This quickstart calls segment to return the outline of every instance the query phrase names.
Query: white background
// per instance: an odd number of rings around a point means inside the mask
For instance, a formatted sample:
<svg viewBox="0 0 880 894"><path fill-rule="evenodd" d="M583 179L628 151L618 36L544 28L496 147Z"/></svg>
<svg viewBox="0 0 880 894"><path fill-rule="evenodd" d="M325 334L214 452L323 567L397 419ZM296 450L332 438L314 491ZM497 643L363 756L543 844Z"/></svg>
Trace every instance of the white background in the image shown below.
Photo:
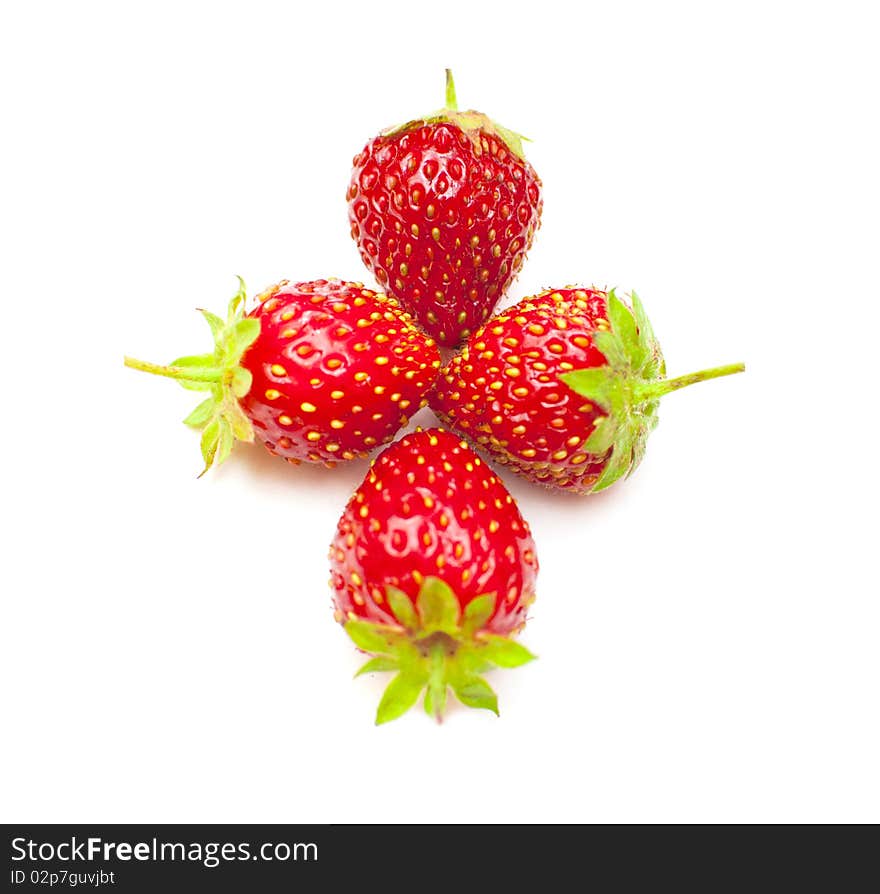
<svg viewBox="0 0 880 894"><path fill-rule="evenodd" d="M868 3L446 3L148 3L6 4L1 15L3 331L2 742L0 816L5 821L561 821L880 821L878 714L877 449L878 214L877 51ZM195 399L172 383L123 369L123 352L162 362L209 347L209 332L194 307L224 308L240 272L254 291L280 278L368 277L349 235L344 197L353 154L378 130L441 105L444 66L454 67L461 101L534 138L526 151L545 183L544 225L510 298L575 281L639 290L674 374L743 359L749 372L668 396L644 463L633 478L599 497L579 500L508 481L535 533L542 565L538 597L522 640L541 657L530 667L492 674L503 716L454 709L439 729L419 710L381 729L371 722L382 681L351 678L360 660L330 612L325 553L345 501L367 468L295 469L250 446L239 448L225 468L200 480L197 437L180 423Z"/></svg>

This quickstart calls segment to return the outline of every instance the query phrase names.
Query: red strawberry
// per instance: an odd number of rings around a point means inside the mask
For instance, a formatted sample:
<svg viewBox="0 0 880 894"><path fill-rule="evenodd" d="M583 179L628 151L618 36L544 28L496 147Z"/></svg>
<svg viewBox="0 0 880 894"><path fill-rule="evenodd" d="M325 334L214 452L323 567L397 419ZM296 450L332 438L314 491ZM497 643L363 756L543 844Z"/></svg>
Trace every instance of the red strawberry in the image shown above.
<svg viewBox="0 0 880 894"><path fill-rule="evenodd" d="M187 389L212 392L184 422L203 431L201 446L206 468L227 458L235 440L253 441L256 435L272 453L294 462L322 462L328 466L366 454L377 444L388 443L410 415L426 403L425 395L435 378L441 362L435 342L418 331L395 300L364 288L362 284L330 280L290 284L285 280L258 296L261 303L246 316L244 283L230 303L227 322L203 310L215 339L214 353L180 358L166 368L125 357L126 366L177 379Z"/></svg>
<svg viewBox="0 0 880 894"><path fill-rule="evenodd" d="M633 291L629 308L612 292L569 287L527 298L481 327L441 374L430 403L442 419L515 471L536 482L581 493L598 492L635 470L644 455L647 438L657 423L658 400L667 393L696 382L743 371L743 364L734 364L666 380L664 359L640 300Z"/></svg>
<svg viewBox="0 0 880 894"><path fill-rule="evenodd" d="M383 133L371 140L354 160L354 169L347 195L351 230L365 263L379 282L443 345L455 345L486 320L520 268L539 224L542 203L540 180L524 156L520 137L476 111L458 112L452 75L447 69L447 108Z"/></svg>
<svg viewBox="0 0 880 894"><path fill-rule="evenodd" d="M358 647L375 655L360 671L397 670L378 708L377 724L394 719L410 708L424 688L426 712L441 719L449 686L464 705L497 711L497 697L480 675L490 666L515 667L534 657L510 637L525 624L527 608L533 599L538 565L530 529L498 476L460 439L438 428L406 435L381 454L343 512L330 553L333 591L337 617Z"/></svg>

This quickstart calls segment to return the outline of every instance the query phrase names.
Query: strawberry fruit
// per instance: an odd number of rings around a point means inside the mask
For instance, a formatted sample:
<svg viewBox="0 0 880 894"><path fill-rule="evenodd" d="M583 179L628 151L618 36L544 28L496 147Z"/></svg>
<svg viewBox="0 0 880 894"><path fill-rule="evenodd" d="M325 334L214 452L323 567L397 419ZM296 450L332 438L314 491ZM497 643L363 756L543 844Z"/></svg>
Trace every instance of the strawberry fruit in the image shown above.
<svg viewBox="0 0 880 894"><path fill-rule="evenodd" d="M497 697L481 675L491 666L516 667L534 657L511 637L525 624L527 609L533 599L538 566L535 548L528 526L500 479L462 440L440 428L408 434L385 450L377 459L344 510L330 551L331 579L336 617L359 648L375 656L358 672L397 671L379 705L375 722L383 723L404 714L425 690L424 709L439 720L443 717L449 687L463 705L497 711Z"/></svg>
<svg viewBox="0 0 880 894"><path fill-rule="evenodd" d="M524 156L520 137L477 111L458 111L452 74L447 70L446 108L387 131L372 139L354 159L354 167L347 195L351 232L365 263L382 286L399 301L441 345L456 345L486 320L520 268L539 225L542 204L540 180Z"/></svg>
<svg viewBox="0 0 880 894"><path fill-rule="evenodd" d="M201 446L206 469L226 459L235 441L261 440L270 452L293 462L320 462L331 467L339 460L351 460L392 439L411 414L423 406L441 364L436 342L422 334L396 300L353 283L330 279L291 284L284 280L258 296L259 305L245 316L246 293L243 282L230 303L226 321L202 310L215 338L215 350L210 354L182 357L163 367L125 357L126 366L176 379L184 388L211 393L184 421L203 432Z"/></svg>
<svg viewBox="0 0 880 894"><path fill-rule="evenodd" d="M648 436L656 425L661 396L696 382L744 371L744 364L732 364L672 379L665 378L665 361L642 304L633 291L630 308L613 292L571 287L547 291L518 303L481 327L442 372L430 401L437 414L450 426L487 451L497 461L537 483L585 494L601 491L636 469L644 454Z"/></svg>

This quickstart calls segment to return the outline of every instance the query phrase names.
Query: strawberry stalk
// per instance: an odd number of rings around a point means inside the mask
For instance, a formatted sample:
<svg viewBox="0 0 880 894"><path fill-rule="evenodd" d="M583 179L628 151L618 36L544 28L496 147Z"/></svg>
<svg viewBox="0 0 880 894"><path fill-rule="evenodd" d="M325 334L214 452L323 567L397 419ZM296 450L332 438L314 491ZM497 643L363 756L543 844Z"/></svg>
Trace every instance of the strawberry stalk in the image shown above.
<svg viewBox="0 0 880 894"><path fill-rule="evenodd" d="M254 440L253 426L238 401L249 392L252 382L252 373L240 364L245 352L259 337L261 325L259 320L245 316L246 291L244 281L239 277L239 289L230 301L226 321L206 310L200 310L211 328L215 343L214 353L181 357L166 366L125 356L124 365L129 368L173 379L188 390L210 392L210 396L203 401L183 420L185 424L202 431L201 450L205 466L199 478L213 465L222 463L228 456L236 440L250 442Z"/></svg>
<svg viewBox="0 0 880 894"><path fill-rule="evenodd" d="M736 363L716 367L677 377L673 379L666 379L655 382L642 382L638 383L635 390L639 400L658 399L666 394L697 383L738 373L745 371L745 365L741 363Z"/></svg>
<svg viewBox="0 0 880 894"><path fill-rule="evenodd" d="M218 383L222 382L226 374L225 370L209 367L201 369L188 368L183 366L165 365L160 365L125 356L124 363L126 367L165 377L196 383Z"/></svg>
<svg viewBox="0 0 880 894"><path fill-rule="evenodd" d="M454 81L451 69L445 69L446 79L446 109L449 111L458 111L458 107Z"/></svg>

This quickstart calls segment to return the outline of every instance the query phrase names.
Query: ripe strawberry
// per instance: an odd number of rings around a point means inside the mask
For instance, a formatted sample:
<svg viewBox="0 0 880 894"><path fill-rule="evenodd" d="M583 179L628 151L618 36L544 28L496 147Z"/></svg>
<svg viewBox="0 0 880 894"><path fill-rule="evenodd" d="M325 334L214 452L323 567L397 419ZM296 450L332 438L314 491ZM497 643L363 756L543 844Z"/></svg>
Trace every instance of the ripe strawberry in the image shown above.
<svg viewBox="0 0 880 894"><path fill-rule="evenodd" d="M629 308L612 292L570 287L527 298L482 326L441 374L429 402L441 418L503 463L532 481L585 494L601 491L636 469L644 454L647 438L657 423L658 400L667 393L696 382L743 371L743 364L734 364L666 380L664 359L640 300L633 291Z"/></svg>
<svg viewBox="0 0 880 894"><path fill-rule="evenodd" d="M376 723L389 721L408 711L424 688L426 712L441 720L449 686L464 705L497 711L497 697L480 675L492 665L515 667L534 657L510 637L525 624L527 608L533 599L538 565L530 530L500 479L460 439L438 428L406 435L381 454L343 512L330 552L331 580L337 617L358 647L376 656L359 671L397 670L379 706Z"/></svg>
<svg viewBox="0 0 880 894"><path fill-rule="evenodd" d="M540 180L524 155L520 136L496 124L481 112L458 112L452 75L447 69L446 108L378 135L357 155L347 195L351 230L365 264L379 281L442 345L456 345L486 320L520 268L539 224L542 205Z"/></svg>
<svg viewBox="0 0 880 894"><path fill-rule="evenodd" d="M441 362L435 342L419 332L395 300L374 292L359 284L330 279L292 284L285 280L258 296L259 305L246 315L244 282L230 303L227 321L202 310L216 340L214 353L180 358L166 368L125 357L126 366L177 379L184 388L212 393L184 422L203 431L201 446L206 469L226 459L236 439L249 442L258 437L272 453L293 462L321 462L331 467L338 461L365 455L374 446L390 441L412 413L426 404L425 395L436 377Z"/></svg>

